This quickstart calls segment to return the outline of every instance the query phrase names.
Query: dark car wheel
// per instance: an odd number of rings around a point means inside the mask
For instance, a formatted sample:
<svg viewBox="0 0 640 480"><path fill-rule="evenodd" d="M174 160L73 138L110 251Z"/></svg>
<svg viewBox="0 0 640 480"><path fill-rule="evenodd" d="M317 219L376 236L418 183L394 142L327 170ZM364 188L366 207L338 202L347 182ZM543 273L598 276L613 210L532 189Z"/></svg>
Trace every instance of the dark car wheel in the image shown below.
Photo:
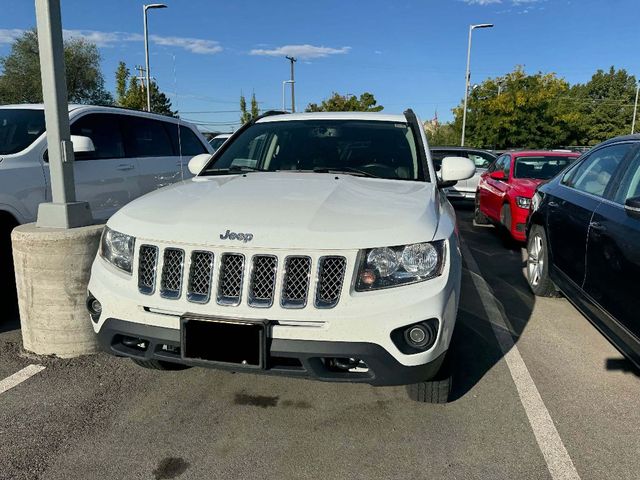
<svg viewBox="0 0 640 480"><path fill-rule="evenodd" d="M530 288L536 296L553 297L558 295L557 290L549 275L550 266L546 233L543 227L539 225L534 225L529 234L527 245L527 262L526 267L527 278Z"/></svg>
<svg viewBox="0 0 640 480"><path fill-rule="evenodd" d="M487 217L481 212L480 207L480 202L479 197L476 193L475 199L474 206L475 204L474 213L474 224L477 225L487 225L490 223Z"/></svg>

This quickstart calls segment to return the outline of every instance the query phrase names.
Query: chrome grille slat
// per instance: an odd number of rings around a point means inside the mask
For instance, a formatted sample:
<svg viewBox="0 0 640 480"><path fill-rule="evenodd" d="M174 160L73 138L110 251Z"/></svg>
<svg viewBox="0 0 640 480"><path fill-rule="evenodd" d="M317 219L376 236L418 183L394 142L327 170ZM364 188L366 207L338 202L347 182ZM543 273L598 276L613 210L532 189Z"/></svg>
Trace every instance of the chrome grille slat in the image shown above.
<svg viewBox="0 0 640 480"><path fill-rule="evenodd" d="M224 253L221 258L219 274L217 298L217 304L235 306L240 304L242 292L242 285L244 274L244 255L240 254Z"/></svg>
<svg viewBox="0 0 640 480"><path fill-rule="evenodd" d="M285 308L305 308L307 301L309 288L311 268L311 258L306 256L290 256L285 258L285 267L283 289L281 299L281 306Z"/></svg>
<svg viewBox="0 0 640 480"><path fill-rule="evenodd" d="M155 292L156 274L158 255L158 248L151 245L141 245L139 252L138 275L138 287L140 292L147 295L151 295Z"/></svg>
<svg viewBox="0 0 640 480"><path fill-rule="evenodd" d="M212 279L214 260L214 254L211 252L198 250L194 250L191 254L190 270L187 288L187 297L188 301L196 303L206 303L210 300Z"/></svg>
<svg viewBox="0 0 640 480"><path fill-rule="evenodd" d="M320 258L319 267L319 278L316 292L315 305L318 308L333 308L339 301L343 285L346 268L346 258L338 256L326 256Z"/></svg>
<svg viewBox="0 0 640 480"><path fill-rule="evenodd" d="M270 255L255 255L253 258L250 282L248 304L253 307L260 307L264 308L271 307L273 303L274 294L276 282L277 262L277 257Z"/></svg>
<svg viewBox="0 0 640 480"><path fill-rule="evenodd" d="M183 277L184 250L175 248L165 248L163 255L163 264L160 285L160 295L164 298L176 299L180 297Z"/></svg>

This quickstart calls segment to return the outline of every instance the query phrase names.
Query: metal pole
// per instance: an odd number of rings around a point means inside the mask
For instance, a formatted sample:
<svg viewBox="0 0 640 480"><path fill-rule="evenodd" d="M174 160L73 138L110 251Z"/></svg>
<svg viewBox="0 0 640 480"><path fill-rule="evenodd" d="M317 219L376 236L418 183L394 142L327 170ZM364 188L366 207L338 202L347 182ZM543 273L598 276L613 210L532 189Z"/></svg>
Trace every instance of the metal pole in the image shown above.
<svg viewBox="0 0 640 480"><path fill-rule="evenodd" d="M291 61L290 62L291 74L290 73L291 93L291 110L293 114L295 111L295 92L294 88L295 84L294 73L294 65L297 60L296 58L287 56L286 58Z"/></svg>
<svg viewBox="0 0 640 480"><path fill-rule="evenodd" d="M468 43L467 62L466 66L465 91L463 113L462 131L461 138L461 146L465 146L465 139L466 121L467 111L468 97L470 78L470 60L472 41L472 36L473 26L469 26Z"/></svg>
<svg viewBox="0 0 640 480"><path fill-rule="evenodd" d="M639 82L636 89L636 93L634 107L633 118L632 123L631 134L635 134L635 127L636 119L637 115L638 101L640 90L640 82Z"/></svg>
<svg viewBox="0 0 640 480"><path fill-rule="evenodd" d="M143 5L144 27L144 37L145 55L146 77L146 88L147 110L149 112L151 112L150 87L150 81L149 58L148 37L147 14L147 5Z"/></svg>
<svg viewBox="0 0 640 480"><path fill-rule="evenodd" d="M92 220L88 202L76 202L73 166L74 156L70 135L69 119L60 4L60 0L35 0L39 52L44 106L52 199L52 203L44 203L39 205L37 221L37 227L69 228L91 224Z"/></svg>

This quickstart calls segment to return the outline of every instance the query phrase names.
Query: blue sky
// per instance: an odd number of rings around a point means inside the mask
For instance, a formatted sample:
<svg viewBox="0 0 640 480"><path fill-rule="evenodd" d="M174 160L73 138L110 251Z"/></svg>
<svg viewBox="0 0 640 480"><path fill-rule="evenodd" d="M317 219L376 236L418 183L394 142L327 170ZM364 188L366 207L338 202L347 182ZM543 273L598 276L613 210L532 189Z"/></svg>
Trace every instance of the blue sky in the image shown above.
<svg viewBox="0 0 640 480"><path fill-rule="evenodd" d="M436 109L440 120L451 120L451 110L463 96L468 24L494 22L495 29L475 31L472 59L472 84L510 71L517 65L524 65L527 71L555 72L572 83L587 81L596 69L614 65L640 75L639 0L237 0L231 1L165 0L169 8L149 12L152 74L185 118L195 120L212 129L226 131L237 127L239 92L249 96L254 91L263 109L281 108L282 81L289 77L289 65L283 54L294 53L300 58L296 66L296 103L299 110L330 95L332 91L357 94L370 90L388 112L400 112L410 106L425 120L433 117ZM144 64L142 33L142 3L130 0L62 0L63 25L68 35L85 36L99 43L108 90L114 90L114 72L119 59L131 66ZM34 2L25 0L0 0L0 56L8 53L11 40L24 29L35 26Z"/></svg>

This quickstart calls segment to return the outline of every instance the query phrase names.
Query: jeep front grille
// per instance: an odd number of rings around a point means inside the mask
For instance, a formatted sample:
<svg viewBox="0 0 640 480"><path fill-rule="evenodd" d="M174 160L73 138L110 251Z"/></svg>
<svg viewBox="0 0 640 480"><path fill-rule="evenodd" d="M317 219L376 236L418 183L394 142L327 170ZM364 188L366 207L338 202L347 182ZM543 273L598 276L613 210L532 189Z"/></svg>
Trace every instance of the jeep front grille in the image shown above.
<svg viewBox="0 0 640 480"><path fill-rule="evenodd" d="M156 271L157 267L158 253L158 248L150 245L141 245L139 253L138 276L138 287L140 292L147 295L153 294L155 290Z"/></svg>
<svg viewBox="0 0 640 480"><path fill-rule="evenodd" d="M285 269L281 305L286 308L302 308L306 306L309 286L311 267L311 258L304 256L290 256L285 259Z"/></svg>
<svg viewBox="0 0 640 480"><path fill-rule="evenodd" d="M240 254L223 254L221 261L217 299L217 302L222 305L239 305L241 297L244 271L244 256Z"/></svg>
<svg viewBox="0 0 640 480"><path fill-rule="evenodd" d="M164 251L162 272L161 276L160 295L165 298L178 299L181 294L181 290L183 274L184 254L184 250L173 248L166 248Z"/></svg>
<svg viewBox="0 0 640 480"><path fill-rule="evenodd" d="M214 255L212 252L202 251L193 251L191 254L191 260L189 277L187 289L187 299L192 302L197 303L205 303L209 301L213 269Z"/></svg>
<svg viewBox="0 0 640 480"><path fill-rule="evenodd" d="M318 287L317 285L316 293L315 306L319 308L332 308L338 303L342 289L346 266L346 261L345 257L327 256L320 259Z"/></svg>
<svg viewBox="0 0 640 480"><path fill-rule="evenodd" d="M301 309L310 304L316 308L333 308L340 302L348 262L344 256L323 256L316 260L304 255L284 256L262 253L246 257L239 253L198 250L186 251L178 248L168 247L161 250L156 246L144 244L139 248L137 275L138 290L144 295L153 295L157 289L163 298L179 299L184 291L187 302L206 304L213 298L219 305L237 306L245 302L248 306L256 308L271 308L278 297L280 307L288 309ZM243 286L246 282L247 292L243 299Z"/></svg>
<svg viewBox="0 0 640 480"><path fill-rule="evenodd" d="M270 255L257 255L253 257L253 263L252 268L248 302L250 306L261 307L270 307L273 303L276 282L277 262L277 257Z"/></svg>

